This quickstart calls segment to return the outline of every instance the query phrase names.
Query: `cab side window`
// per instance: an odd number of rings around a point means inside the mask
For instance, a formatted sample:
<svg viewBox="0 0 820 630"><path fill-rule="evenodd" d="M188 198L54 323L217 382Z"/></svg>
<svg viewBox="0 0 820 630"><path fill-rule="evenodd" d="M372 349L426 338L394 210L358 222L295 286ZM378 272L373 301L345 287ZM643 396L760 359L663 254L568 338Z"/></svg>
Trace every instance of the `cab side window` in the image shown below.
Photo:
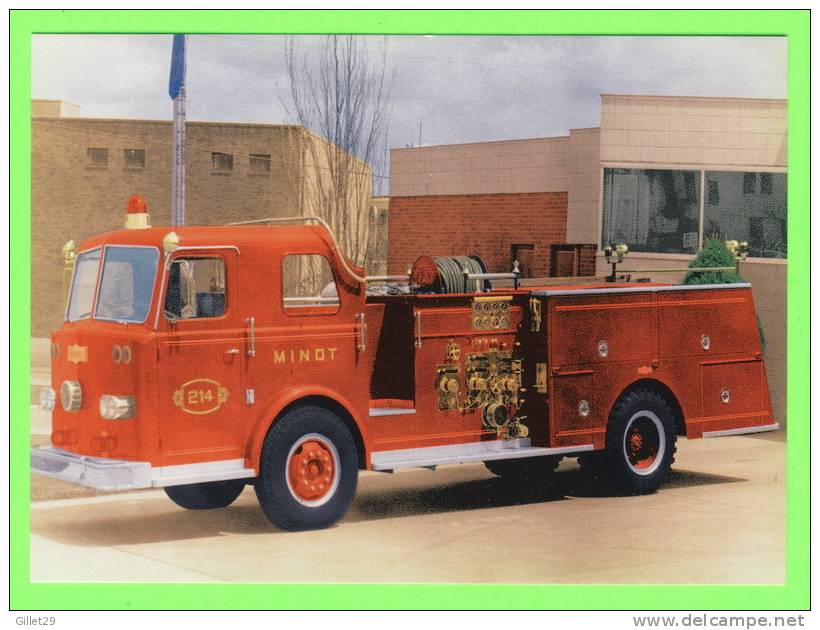
<svg viewBox="0 0 820 630"><path fill-rule="evenodd" d="M283 306L288 314L296 314L303 312L330 314L337 312L340 305L338 289L329 262L324 256L316 254L287 255L283 260L282 273Z"/></svg>
<svg viewBox="0 0 820 630"><path fill-rule="evenodd" d="M226 278L224 260L216 257L188 257L175 259L171 264L164 310L168 319L195 319L221 317L226 312Z"/></svg>

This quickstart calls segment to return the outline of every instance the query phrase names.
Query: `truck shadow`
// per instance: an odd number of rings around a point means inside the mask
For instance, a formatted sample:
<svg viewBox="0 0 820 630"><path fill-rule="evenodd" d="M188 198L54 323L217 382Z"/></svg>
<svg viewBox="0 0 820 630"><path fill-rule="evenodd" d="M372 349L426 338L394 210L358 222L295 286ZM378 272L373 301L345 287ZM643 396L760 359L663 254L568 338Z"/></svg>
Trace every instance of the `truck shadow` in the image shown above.
<svg viewBox="0 0 820 630"><path fill-rule="evenodd" d="M201 511L187 511L177 507L163 496L92 505L82 504L32 510L31 532L62 544L91 547L147 544L213 538L229 535L333 536L333 528L319 532L289 533L277 530L267 521L257 503L249 487L235 504L225 509ZM427 472L409 472L394 476L373 476L362 480L359 492L342 524L387 519L562 501L570 497L583 498L612 497L613 493L605 487L595 483L578 468L558 471L554 483L535 487L512 484L496 477L465 479L434 485L434 477ZM672 491L698 486L742 482L746 479L682 470L672 470L663 491Z"/></svg>
<svg viewBox="0 0 820 630"><path fill-rule="evenodd" d="M592 478L577 467L558 474L557 481L564 495L579 498L599 498L621 496L623 495L600 481ZM743 482L748 480L743 478L676 469L672 469L669 473L665 482L661 489L662 492L700 486Z"/></svg>
<svg viewBox="0 0 820 630"><path fill-rule="evenodd" d="M350 522L455 511L470 510L561 501L571 497L580 498L602 498L620 495L604 484L593 479L577 468L559 471L552 483L539 486L518 485L496 478L460 482L448 485L411 487L377 492L360 492L344 521ZM743 478L681 470L672 470L661 490L666 491L708 485L743 482Z"/></svg>

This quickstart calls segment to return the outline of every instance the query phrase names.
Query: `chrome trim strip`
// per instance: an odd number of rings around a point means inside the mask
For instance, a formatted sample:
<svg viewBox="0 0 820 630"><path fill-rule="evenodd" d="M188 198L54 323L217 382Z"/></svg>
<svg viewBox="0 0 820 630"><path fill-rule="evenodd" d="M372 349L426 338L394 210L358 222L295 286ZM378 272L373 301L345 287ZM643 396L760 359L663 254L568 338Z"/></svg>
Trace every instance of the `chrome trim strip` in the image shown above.
<svg viewBox="0 0 820 630"><path fill-rule="evenodd" d="M153 467L147 462L139 462L82 456L49 446L31 449L31 469L33 473L100 490L120 491L223 480L255 477L255 471L244 467L244 459L225 460L195 464Z"/></svg>
<svg viewBox="0 0 820 630"><path fill-rule="evenodd" d="M715 431L703 432L702 437L707 438L711 438L729 436L751 434L778 430L781 428L778 422L773 424L760 426L739 428L733 429Z"/></svg>
<svg viewBox="0 0 820 630"><path fill-rule="evenodd" d="M653 286L642 287L636 286L613 288L579 289L567 290L557 290L553 291L546 289L532 291L530 295L538 297L577 296L607 294L632 293L657 293L679 291L711 290L730 289L751 288L751 284L747 283L729 283L725 284Z"/></svg>
<svg viewBox="0 0 820 630"><path fill-rule="evenodd" d="M595 450L593 445L586 445L556 448L532 447L530 438L520 438L509 440L497 440L482 442L375 452L371 456L371 466L373 470L384 471L413 467L423 467L507 459L514 459L539 456L566 455Z"/></svg>
<svg viewBox="0 0 820 630"><path fill-rule="evenodd" d="M151 465L146 462L134 462L82 456L52 447L31 448L31 469L33 473L100 490L119 491L151 487Z"/></svg>
<svg viewBox="0 0 820 630"><path fill-rule="evenodd" d="M255 470L244 467L244 459L224 460L193 464L166 466L162 467L155 467L151 469L151 486L159 487L233 479L256 477Z"/></svg>
<svg viewBox="0 0 820 630"><path fill-rule="evenodd" d="M399 415L415 414L417 409L411 408L400 408L378 407L373 407L369 409L369 416L372 417Z"/></svg>
<svg viewBox="0 0 820 630"><path fill-rule="evenodd" d="M222 250L226 249L235 251L240 256L240 250L238 246L232 245L189 245L187 246L179 246L170 253L175 254L180 251L214 250Z"/></svg>

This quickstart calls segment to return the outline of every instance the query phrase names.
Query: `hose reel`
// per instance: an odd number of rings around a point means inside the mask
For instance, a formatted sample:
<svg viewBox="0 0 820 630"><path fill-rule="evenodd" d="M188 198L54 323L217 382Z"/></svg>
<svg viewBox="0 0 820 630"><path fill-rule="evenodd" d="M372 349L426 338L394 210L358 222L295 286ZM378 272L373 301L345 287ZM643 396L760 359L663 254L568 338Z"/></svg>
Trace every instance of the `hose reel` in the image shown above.
<svg viewBox="0 0 820 630"><path fill-rule="evenodd" d="M483 259L477 255L455 256L439 257L421 256L414 263L411 270L410 281L416 292L441 294L481 292L490 289L489 281L479 279L469 280L465 274L465 269L472 274L482 274L487 272L487 266Z"/></svg>

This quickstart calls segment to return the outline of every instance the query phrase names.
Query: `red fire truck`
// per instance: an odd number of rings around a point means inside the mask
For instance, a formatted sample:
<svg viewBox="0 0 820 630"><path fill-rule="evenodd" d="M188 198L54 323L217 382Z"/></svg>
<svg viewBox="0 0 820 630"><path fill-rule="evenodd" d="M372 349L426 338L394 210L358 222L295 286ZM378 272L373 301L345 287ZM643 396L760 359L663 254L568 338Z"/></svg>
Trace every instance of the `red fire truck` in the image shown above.
<svg viewBox="0 0 820 630"><path fill-rule="evenodd" d="M176 504L191 509L227 507L249 483L253 485L264 513L278 527L294 530L329 526L344 515L354 495L359 470L383 471L483 461L492 473L519 484L545 482L563 457L574 457L625 493L649 493L661 486L673 460L676 440L775 430L750 285L746 284L687 286L624 282L540 287L489 286L516 275L487 273L479 257L419 258L408 278L369 277L346 259L322 220L305 218L216 227L151 227L143 202L133 198L124 230L92 237L68 253L74 264L63 325L52 337L52 387L43 391L40 404L52 413L51 446L32 449L32 471L105 491L161 487ZM367 287L402 280L403 289L375 291Z"/></svg>

